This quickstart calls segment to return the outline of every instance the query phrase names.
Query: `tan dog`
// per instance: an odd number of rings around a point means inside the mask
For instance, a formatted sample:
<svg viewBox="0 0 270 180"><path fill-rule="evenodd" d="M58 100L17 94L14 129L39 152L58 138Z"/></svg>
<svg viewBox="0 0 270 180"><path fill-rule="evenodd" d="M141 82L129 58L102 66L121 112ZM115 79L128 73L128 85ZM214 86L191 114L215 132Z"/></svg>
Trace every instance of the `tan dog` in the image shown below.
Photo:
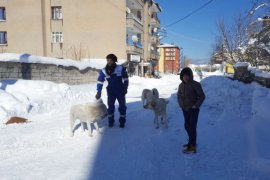
<svg viewBox="0 0 270 180"><path fill-rule="evenodd" d="M83 122L87 122L89 134L89 136L92 136L92 132L91 123L93 123L93 124L99 133L100 133L99 127L97 122L107 116L107 108L105 104L103 102L101 98L91 103L81 104L75 105L71 107L70 114L70 126L71 136L75 135L74 134L73 128L74 124L77 119L81 121L81 127L84 132Z"/></svg>
<svg viewBox="0 0 270 180"><path fill-rule="evenodd" d="M158 120L158 116L161 116L161 123L164 124L165 128L168 128L168 126L166 110L167 105L169 102L162 98L159 98L159 94L157 89L153 88L155 89L150 90L148 89L144 89L142 93L141 99L143 103L143 107L146 109L148 109L153 110L154 114L154 124L157 129L159 126Z"/></svg>
<svg viewBox="0 0 270 180"><path fill-rule="evenodd" d="M14 116L16 117L12 117L4 124L9 125L7 124L21 123L25 123L30 122L28 120L24 118L18 117Z"/></svg>

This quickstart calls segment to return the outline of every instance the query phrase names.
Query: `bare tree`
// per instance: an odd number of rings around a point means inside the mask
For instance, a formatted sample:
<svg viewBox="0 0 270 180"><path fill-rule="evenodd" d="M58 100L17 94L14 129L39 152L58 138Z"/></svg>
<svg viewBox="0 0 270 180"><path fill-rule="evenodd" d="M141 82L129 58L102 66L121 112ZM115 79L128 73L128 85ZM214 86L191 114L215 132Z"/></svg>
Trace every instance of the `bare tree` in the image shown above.
<svg viewBox="0 0 270 180"><path fill-rule="evenodd" d="M229 55L229 59L227 61L231 63L237 62L236 61L233 53L234 51L234 49L235 45L233 37L232 32L229 27L229 26L226 25L223 19L220 19L217 24L218 29L219 33L219 36L222 38L221 45L218 46L224 47L224 52L222 52L222 56L224 56Z"/></svg>
<svg viewBox="0 0 270 180"><path fill-rule="evenodd" d="M67 58L68 57L70 57L75 60L79 60L78 61L84 58L86 58L90 56L89 53L88 49L83 47L81 43L80 46L72 46L66 50L65 50Z"/></svg>
<svg viewBox="0 0 270 180"><path fill-rule="evenodd" d="M270 0L254 0L253 3L251 10L249 12L249 17L251 20L250 24L249 24L247 29L248 29L249 42L247 46L245 54L246 60L256 67L262 66L266 67L263 69L269 69L270 63L270 20L269 16L270 12Z"/></svg>
<svg viewBox="0 0 270 180"><path fill-rule="evenodd" d="M191 59L185 56L183 58L183 65L184 67L188 67L190 63L191 64L192 63Z"/></svg>

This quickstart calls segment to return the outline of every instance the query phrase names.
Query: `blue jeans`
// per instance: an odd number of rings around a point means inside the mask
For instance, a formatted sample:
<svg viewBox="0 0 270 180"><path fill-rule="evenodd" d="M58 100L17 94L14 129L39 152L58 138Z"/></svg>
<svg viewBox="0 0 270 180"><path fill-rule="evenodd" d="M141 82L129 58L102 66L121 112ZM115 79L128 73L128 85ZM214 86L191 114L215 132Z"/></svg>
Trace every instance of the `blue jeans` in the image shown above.
<svg viewBox="0 0 270 180"><path fill-rule="evenodd" d="M185 123L184 122L185 129L188 135L189 139L188 143L193 145L196 146L197 132L196 128L197 128L198 117L199 113L200 110L197 108L195 109L191 109L187 111L183 109L182 109L184 117Z"/></svg>

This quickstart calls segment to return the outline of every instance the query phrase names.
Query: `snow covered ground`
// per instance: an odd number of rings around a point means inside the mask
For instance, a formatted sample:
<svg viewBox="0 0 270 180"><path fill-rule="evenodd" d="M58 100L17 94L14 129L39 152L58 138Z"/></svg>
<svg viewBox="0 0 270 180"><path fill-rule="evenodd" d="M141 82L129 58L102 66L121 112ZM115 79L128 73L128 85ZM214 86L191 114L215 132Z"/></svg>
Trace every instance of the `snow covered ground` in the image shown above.
<svg viewBox="0 0 270 180"><path fill-rule="evenodd" d="M206 94L206 99L201 109L198 124L198 154L187 155L182 153L182 145L188 140L183 126L183 117L177 103L176 93L179 82L179 76L167 75L160 79L148 79L137 77L131 77L127 97L127 123L125 129L120 129L117 122L115 127L111 129L107 128L107 119L100 123L103 134L93 133L94 137L89 137L87 131L82 132L77 122L74 138L69 136L69 110L72 105L87 102L94 100L96 85L90 84L71 86L44 81L2 81L0 85L0 179L6 180L21 179L67 179L76 180L80 179L103 180L176 180L180 179L187 180L214 180L218 179L231 180L265 180L270 179L270 110L270 90L260 86L255 83L247 85L237 81L233 81L223 76L210 76L200 81ZM158 129L154 129L152 111L143 109L140 100L141 91L145 88L157 88L162 96L170 101L167 109L169 122L169 128L165 130L162 126ZM5 119L12 115L16 115L28 118L31 122L23 124L4 125ZM103 88L102 98L106 103L106 92ZM116 111L116 121L120 115Z"/></svg>

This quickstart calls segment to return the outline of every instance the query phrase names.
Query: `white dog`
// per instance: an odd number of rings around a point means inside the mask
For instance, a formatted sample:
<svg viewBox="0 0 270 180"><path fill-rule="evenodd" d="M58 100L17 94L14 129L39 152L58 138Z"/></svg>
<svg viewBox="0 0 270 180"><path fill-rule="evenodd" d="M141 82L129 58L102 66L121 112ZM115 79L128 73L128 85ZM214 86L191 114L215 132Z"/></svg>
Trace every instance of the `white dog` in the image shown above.
<svg viewBox="0 0 270 180"><path fill-rule="evenodd" d="M161 123L164 124L165 128L168 128L167 116L166 109L167 105L169 102L162 98L159 98L159 94L157 89L155 88L151 90L147 89L144 89L142 93L141 99L143 103L143 107L147 109L150 109L154 111L154 124L157 129L159 126L158 120L158 116L161 116Z"/></svg>
<svg viewBox="0 0 270 180"><path fill-rule="evenodd" d="M99 127L97 122L107 116L107 108L105 104L103 102L101 98L91 103L81 104L75 105L71 107L70 112L70 124L71 136L75 135L74 134L73 127L76 120L79 119L81 122L81 127L84 132L83 122L87 122L89 134L89 136L92 136L92 132L91 123L93 123L93 124L99 133L100 133Z"/></svg>

